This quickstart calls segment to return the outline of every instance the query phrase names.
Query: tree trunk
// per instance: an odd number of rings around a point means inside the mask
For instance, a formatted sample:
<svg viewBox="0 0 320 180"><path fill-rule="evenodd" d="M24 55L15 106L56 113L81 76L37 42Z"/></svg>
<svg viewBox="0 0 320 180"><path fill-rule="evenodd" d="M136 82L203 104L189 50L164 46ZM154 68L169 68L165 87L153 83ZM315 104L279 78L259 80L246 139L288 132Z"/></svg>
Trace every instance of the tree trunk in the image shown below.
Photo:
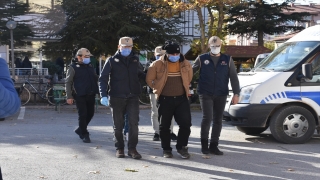
<svg viewBox="0 0 320 180"><path fill-rule="evenodd" d="M218 13L219 17L218 17L219 19L218 20L217 35L219 35L219 38L221 34L222 35L223 22L224 18L224 5L222 1L220 0L218 3Z"/></svg>
<svg viewBox="0 0 320 180"><path fill-rule="evenodd" d="M207 40L212 36L213 32L214 17L214 16L211 10L211 6L207 6L207 9L209 14L210 20L209 19L208 34L208 39Z"/></svg>
<svg viewBox="0 0 320 180"><path fill-rule="evenodd" d="M258 46L264 46L264 42L263 37L264 34L262 30L258 30Z"/></svg>
<svg viewBox="0 0 320 180"><path fill-rule="evenodd" d="M201 36L200 34L201 49L201 53L205 53L207 50L208 49L205 40L206 42L205 31L205 24L203 19L202 10L201 12L201 7L197 6L195 9L198 15L199 22L200 28L200 32Z"/></svg>

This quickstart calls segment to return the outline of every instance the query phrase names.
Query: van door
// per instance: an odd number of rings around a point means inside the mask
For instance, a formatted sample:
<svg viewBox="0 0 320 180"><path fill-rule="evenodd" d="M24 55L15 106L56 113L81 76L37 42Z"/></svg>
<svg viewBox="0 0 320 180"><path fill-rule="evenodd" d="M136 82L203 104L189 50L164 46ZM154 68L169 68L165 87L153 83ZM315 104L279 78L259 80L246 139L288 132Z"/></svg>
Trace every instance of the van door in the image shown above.
<svg viewBox="0 0 320 180"><path fill-rule="evenodd" d="M310 79L302 79L301 82L301 95L302 101L303 101L312 107L317 113L319 117L320 115L320 52L317 53L317 54L310 59L309 63L312 63L313 78L309 80Z"/></svg>

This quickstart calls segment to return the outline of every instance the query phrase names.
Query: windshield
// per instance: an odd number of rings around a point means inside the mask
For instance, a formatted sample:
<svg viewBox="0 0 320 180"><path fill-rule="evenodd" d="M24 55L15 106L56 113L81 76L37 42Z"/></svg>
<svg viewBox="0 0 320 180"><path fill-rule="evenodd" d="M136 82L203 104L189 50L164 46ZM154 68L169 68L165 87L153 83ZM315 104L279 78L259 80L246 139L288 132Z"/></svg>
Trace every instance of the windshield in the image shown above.
<svg viewBox="0 0 320 180"><path fill-rule="evenodd" d="M257 72L258 71L270 71L279 72L286 71L292 68L298 64L304 58L320 44L320 42L313 42L307 41L309 42L289 42L285 43L281 46L275 50L253 69L253 71Z"/></svg>

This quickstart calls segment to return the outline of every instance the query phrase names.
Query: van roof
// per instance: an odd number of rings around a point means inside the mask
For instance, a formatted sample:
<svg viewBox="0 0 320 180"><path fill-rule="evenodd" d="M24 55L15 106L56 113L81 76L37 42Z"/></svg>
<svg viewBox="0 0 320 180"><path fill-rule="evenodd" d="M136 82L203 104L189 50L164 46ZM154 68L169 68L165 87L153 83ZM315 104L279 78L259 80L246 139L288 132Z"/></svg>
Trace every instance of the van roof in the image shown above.
<svg viewBox="0 0 320 180"><path fill-rule="evenodd" d="M316 26L312 26L305 29L300 32L288 40L287 42L291 42L304 41L320 41L320 25L314 25Z"/></svg>

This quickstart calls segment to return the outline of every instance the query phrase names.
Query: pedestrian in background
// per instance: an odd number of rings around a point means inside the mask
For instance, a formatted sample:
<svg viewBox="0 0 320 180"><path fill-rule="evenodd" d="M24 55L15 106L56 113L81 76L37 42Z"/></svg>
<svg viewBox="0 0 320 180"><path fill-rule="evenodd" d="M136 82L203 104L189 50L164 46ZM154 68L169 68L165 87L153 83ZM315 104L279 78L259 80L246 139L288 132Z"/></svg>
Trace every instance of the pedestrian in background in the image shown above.
<svg viewBox="0 0 320 180"><path fill-rule="evenodd" d="M159 129L159 122L158 113L157 102L154 92L153 94L153 90L150 86L148 89L149 97L150 97L151 111L151 121L153 128L155 132L154 134L153 141L158 141L160 140ZM152 58L149 60L151 61L146 64L145 72L147 73L148 67L149 69L150 64L156 60L160 59L161 56L165 54L166 50L162 50L162 46L159 46L155 48L154 58ZM177 136L173 133L174 117L171 122L170 130L171 132L170 136L173 141L177 140Z"/></svg>
<svg viewBox="0 0 320 180"><path fill-rule="evenodd" d="M24 60L22 62L22 68L30 68L28 69L24 69L24 74L26 75L30 74L32 66L32 64L28 57L29 56L25 56Z"/></svg>
<svg viewBox="0 0 320 180"><path fill-rule="evenodd" d="M160 123L159 127L160 133L161 145L163 149L163 156L166 158L173 158L172 149L170 143L170 126L173 117L179 126L179 130L177 139L176 148L178 153L182 158L186 159L190 157L187 146L189 137L191 132L191 117L190 106L188 99L189 85L192 79L193 74L190 62L180 53L180 49L179 44L167 41L161 49L166 50L166 54L160 57L160 59L152 63L149 68L147 74L146 81L156 95L158 103L158 111Z"/></svg>
<svg viewBox="0 0 320 180"><path fill-rule="evenodd" d="M237 73L232 57L228 55L220 53L221 49L222 42L220 38L216 36L212 36L208 42L208 46L211 50L210 52L203 54L199 55L195 61L193 68L194 73L199 72L198 88L197 90L203 115L201 126L201 150L203 154L208 154L223 155L223 153L218 149L219 139L221 132L222 126L223 112L225 107L227 96L229 93L228 85L230 79L233 92L232 104L237 104L239 100L239 94L240 90L238 77ZM210 144L208 149L208 139L210 127L212 122L212 127Z"/></svg>
<svg viewBox="0 0 320 180"><path fill-rule="evenodd" d="M75 99L78 115L78 121L79 127L74 132L79 135L80 139L82 139L84 143L90 143L91 141L87 128L91 120L94 115L95 101L95 97L98 92L98 87L97 80L98 82L98 77L95 72L95 70L90 63L90 56L92 56L89 50L85 48L81 48L76 52L77 61L75 61L68 67L65 83L66 89L67 103L72 105Z"/></svg>
<svg viewBox="0 0 320 180"><path fill-rule="evenodd" d="M135 56L132 50L133 44L132 38L128 37L122 37L119 41L118 50L114 55L107 59L99 78L99 87L101 100L101 104L108 106L110 101L110 106L112 114L114 127L114 133L116 141L115 144L116 150L116 157L121 158L125 157L124 150L124 140L123 136L124 118L125 113L127 113L129 125L128 156L137 159L141 159L141 155L137 151L136 147L138 143L138 134L139 112L139 96L141 92L141 86L138 78L145 80L145 74L137 56Z"/></svg>
<svg viewBox="0 0 320 180"><path fill-rule="evenodd" d="M62 79L64 70L64 61L62 57L58 57L56 60L55 64L59 67L58 74L57 72L58 76L58 81L60 81Z"/></svg>
<svg viewBox="0 0 320 180"><path fill-rule="evenodd" d="M10 116L14 114L20 109L21 103L16 90L14 87L13 81L12 81L7 63L3 58L0 58L0 120L4 120L4 118Z"/></svg>
<svg viewBox="0 0 320 180"><path fill-rule="evenodd" d="M21 71L20 67L21 69L22 67L22 62L21 58L16 58L15 62L14 62L16 70L16 75L18 75L22 74Z"/></svg>

